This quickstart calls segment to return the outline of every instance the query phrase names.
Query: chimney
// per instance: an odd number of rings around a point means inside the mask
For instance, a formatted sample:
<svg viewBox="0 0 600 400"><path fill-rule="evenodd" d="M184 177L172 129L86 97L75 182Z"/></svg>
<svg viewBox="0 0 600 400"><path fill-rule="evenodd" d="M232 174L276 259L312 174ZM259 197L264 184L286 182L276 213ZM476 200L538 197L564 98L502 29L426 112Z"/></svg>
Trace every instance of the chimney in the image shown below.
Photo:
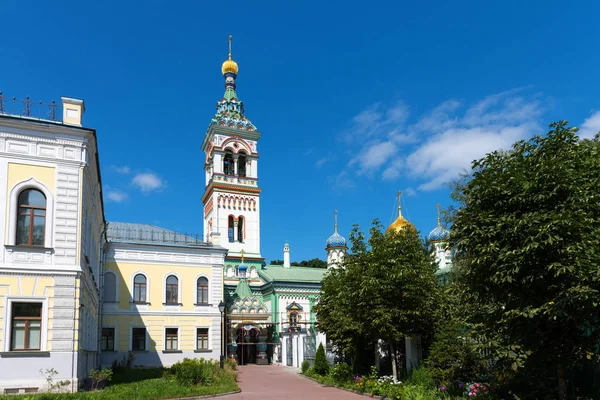
<svg viewBox="0 0 600 400"><path fill-rule="evenodd" d="M82 116L85 111L84 101L80 99L77 99L65 97L61 97L63 108L63 123L69 125L82 126Z"/></svg>
<svg viewBox="0 0 600 400"><path fill-rule="evenodd" d="M291 267L290 260L290 247L288 243L286 242L283 249L284 253L284 262L283 264L284 268L289 268Z"/></svg>

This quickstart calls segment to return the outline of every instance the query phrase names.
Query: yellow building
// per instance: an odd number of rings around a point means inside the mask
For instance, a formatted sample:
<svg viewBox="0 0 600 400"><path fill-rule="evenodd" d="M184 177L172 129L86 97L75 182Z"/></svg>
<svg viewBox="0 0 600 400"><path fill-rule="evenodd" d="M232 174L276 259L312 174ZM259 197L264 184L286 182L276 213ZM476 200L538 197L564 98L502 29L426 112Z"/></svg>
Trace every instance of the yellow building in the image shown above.
<svg viewBox="0 0 600 400"><path fill-rule="evenodd" d="M85 108L82 100L62 98L63 121L31 119L27 102L25 116L7 115L0 110L0 239L2 246L0 253L0 393L32 392L46 390L46 382L40 371L53 368L58 372L53 381L69 380L68 390L76 389L89 370L97 365L99 290L104 219L95 130L82 127L81 121Z"/></svg>
<svg viewBox="0 0 600 400"><path fill-rule="evenodd" d="M218 306L223 297L223 266L226 249L202 241L195 238L149 225L110 222L108 226L107 235L108 243L104 268L103 289L102 364L109 366L114 363L129 362L131 366L152 367L168 366L185 358L208 358L219 359L221 352L221 316Z"/></svg>

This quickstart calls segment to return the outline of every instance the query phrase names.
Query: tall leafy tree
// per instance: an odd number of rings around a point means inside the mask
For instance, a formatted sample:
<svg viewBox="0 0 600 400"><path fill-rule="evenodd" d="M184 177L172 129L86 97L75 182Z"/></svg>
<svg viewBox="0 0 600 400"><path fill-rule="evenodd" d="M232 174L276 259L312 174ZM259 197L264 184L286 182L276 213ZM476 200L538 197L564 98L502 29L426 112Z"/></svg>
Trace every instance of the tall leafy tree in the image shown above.
<svg viewBox="0 0 600 400"><path fill-rule="evenodd" d="M473 317L483 336L492 342L496 341L509 346L515 369L522 365L519 360L530 359L539 364L557 365L559 399L566 399L565 369L585 358L593 356L600 339L600 145L598 140L578 140L575 128L569 128L564 120L550 125L548 134L515 143L509 151L496 151L473 163L470 177L457 185L455 197L462 202L452 218L452 241L461 260L461 274L466 302L478 305Z"/></svg>
<svg viewBox="0 0 600 400"><path fill-rule="evenodd" d="M375 219L367 246L364 241L363 236L356 225L350 236L352 244L352 253L339 268L334 270L326 276L323 283L321 299L316 310L319 326L336 344L341 343L344 348L355 343L357 335L373 339L381 339L390 345L393 373L396 378L396 345L403 337L425 332L432 329L437 297L435 278L436 265L424 242L414 228L408 227L399 232L383 233L383 226Z"/></svg>

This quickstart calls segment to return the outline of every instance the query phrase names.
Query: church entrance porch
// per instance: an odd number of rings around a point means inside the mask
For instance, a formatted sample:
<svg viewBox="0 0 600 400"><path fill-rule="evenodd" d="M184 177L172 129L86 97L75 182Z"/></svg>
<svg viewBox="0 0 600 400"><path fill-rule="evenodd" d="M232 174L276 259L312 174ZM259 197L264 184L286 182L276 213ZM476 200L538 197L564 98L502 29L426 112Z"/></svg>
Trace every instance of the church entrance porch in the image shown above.
<svg viewBox="0 0 600 400"><path fill-rule="evenodd" d="M270 362L267 352L268 348L271 343L267 343L269 329L259 326L254 323L243 323L230 328L230 335L228 347L229 353L229 357L235 358L239 365L253 364L266 365Z"/></svg>

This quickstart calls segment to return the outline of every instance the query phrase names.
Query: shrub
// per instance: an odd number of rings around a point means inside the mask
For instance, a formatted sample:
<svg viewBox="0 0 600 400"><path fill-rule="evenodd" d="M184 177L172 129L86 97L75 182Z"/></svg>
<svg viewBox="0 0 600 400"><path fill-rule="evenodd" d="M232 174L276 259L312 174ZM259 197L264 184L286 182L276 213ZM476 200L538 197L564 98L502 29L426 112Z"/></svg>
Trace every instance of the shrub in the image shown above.
<svg viewBox="0 0 600 400"><path fill-rule="evenodd" d="M306 375L307 372L310 367L310 362L308 360L304 360L301 365L302 373L302 374Z"/></svg>
<svg viewBox="0 0 600 400"><path fill-rule="evenodd" d="M449 323L441 329L434 339L427 362L429 370L436 383L442 385L448 385L455 381L468 381L473 379L482 374L482 361L475 347L475 343L462 332L455 324Z"/></svg>
<svg viewBox="0 0 600 400"><path fill-rule="evenodd" d="M329 375L333 380L337 384L345 383L350 381L353 377L352 369L348 364L344 363L338 363L329 369Z"/></svg>
<svg viewBox="0 0 600 400"><path fill-rule="evenodd" d="M237 363L235 359L231 358L226 358L224 361L224 365L226 365L230 367L231 369L235 371L237 368Z"/></svg>
<svg viewBox="0 0 600 400"><path fill-rule="evenodd" d="M329 369L329 365L326 358L324 348L322 343L320 343L316 353L314 366L313 367L315 373L323 376L328 374Z"/></svg>
<svg viewBox="0 0 600 400"><path fill-rule="evenodd" d="M218 362L213 362L202 359L189 359L185 358L184 360L173 365L171 369L178 383L182 385L209 385L213 382L215 373L220 369Z"/></svg>
<svg viewBox="0 0 600 400"><path fill-rule="evenodd" d="M408 379L408 383L413 385L422 387L424 388L433 389L437 387L434 379L433 378L430 370L424 366L420 366L412 369L410 375Z"/></svg>
<svg viewBox="0 0 600 400"><path fill-rule="evenodd" d="M100 385L104 382L104 384L112 380L113 373L112 369L104 368L100 370L92 369L90 372L89 378L91 379L91 389L93 390L98 389Z"/></svg>

